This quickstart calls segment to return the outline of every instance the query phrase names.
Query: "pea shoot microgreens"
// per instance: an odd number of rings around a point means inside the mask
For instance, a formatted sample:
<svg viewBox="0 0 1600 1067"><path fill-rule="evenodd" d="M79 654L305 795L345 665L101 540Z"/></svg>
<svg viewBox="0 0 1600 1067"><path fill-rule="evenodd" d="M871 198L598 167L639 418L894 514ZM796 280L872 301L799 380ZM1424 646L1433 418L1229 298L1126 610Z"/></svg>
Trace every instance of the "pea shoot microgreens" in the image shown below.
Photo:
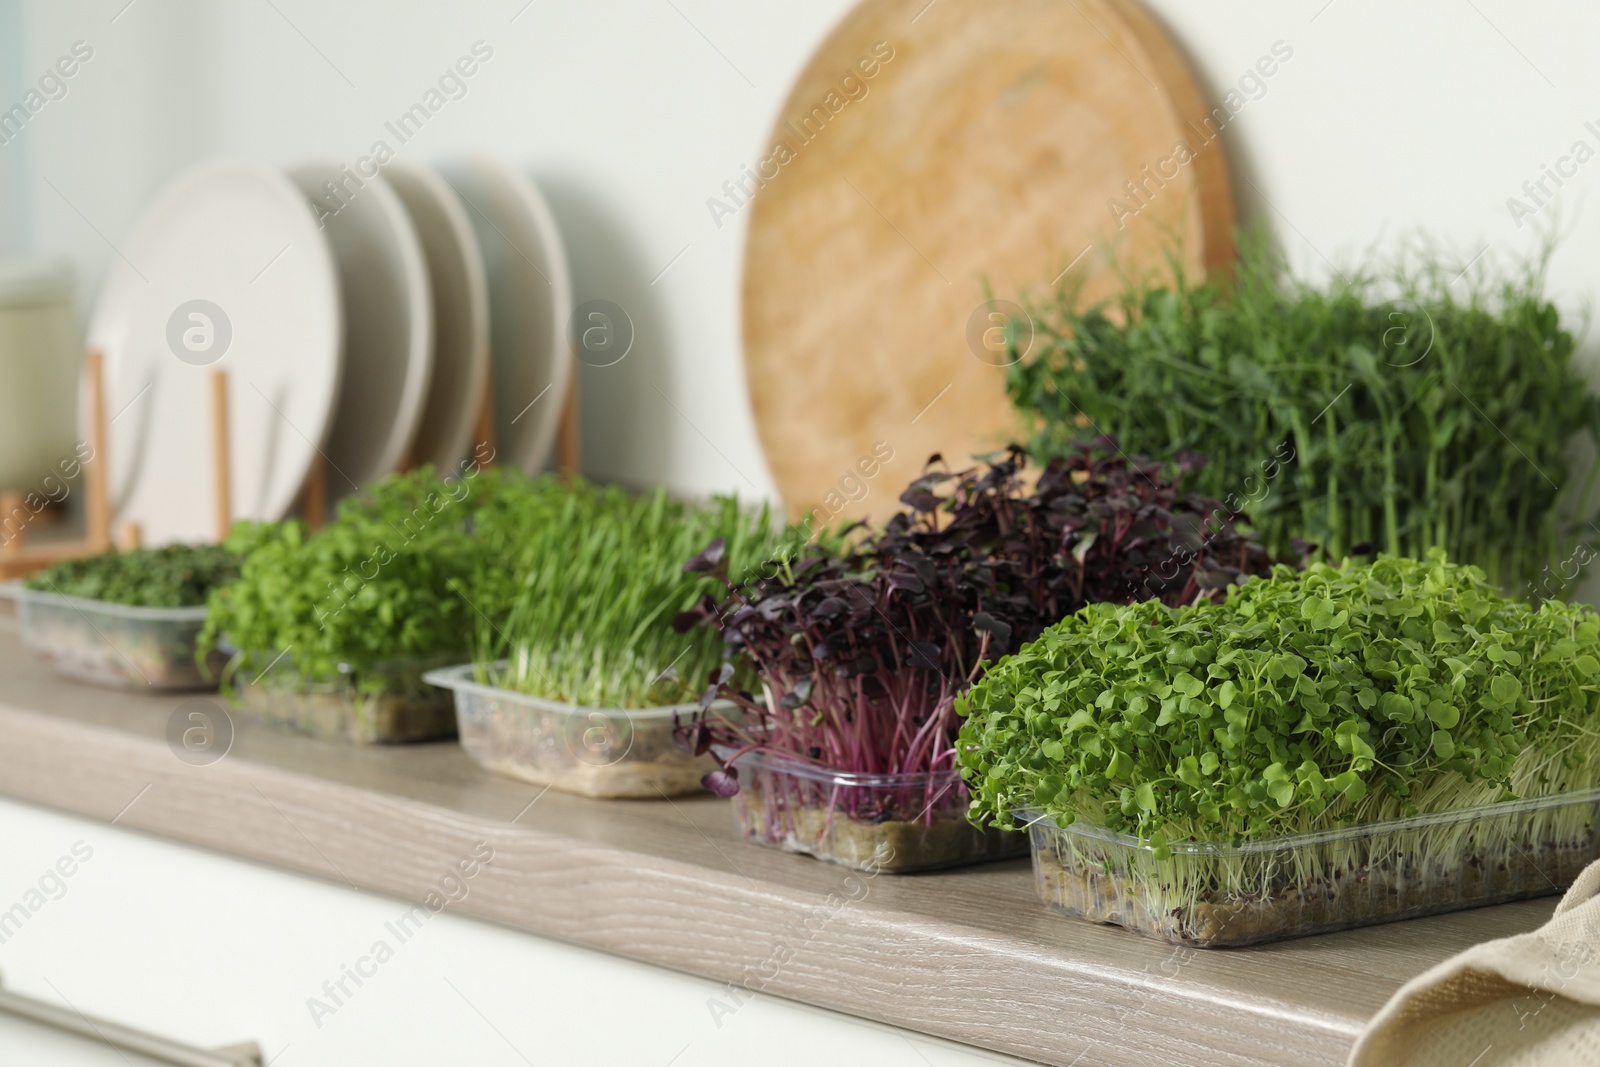
<svg viewBox="0 0 1600 1067"><path fill-rule="evenodd" d="M1113 306L1085 306L1070 286L1036 314L1032 352L1009 370L1010 396L1035 427L1029 447L1044 457L1106 432L1131 450L1164 457L1189 447L1212 460L1187 483L1196 491L1229 500L1274 456L1296 457L1249 513L1268 550L1285 550L1295 535L1320 543L1333 561L1367 543L1384 552L1418 557L1439 546L1454 559L1483 566L1494 584L1520 589L1569 553L1578 523L1563 521L1562 497L1579 520L1589 518L1589 492L1600 467L1568 449L1577 434L1600 445L1600 409L1576 363L1577 350L1534 267L1502 277L1482 265L1460 272L1435 255L1414 256L1385 272L1357 272L1321 288L1291 278L1270 245L1250 240L1228 283L1194 283L1179 271L1171 284L1131 283Z"/></svg>

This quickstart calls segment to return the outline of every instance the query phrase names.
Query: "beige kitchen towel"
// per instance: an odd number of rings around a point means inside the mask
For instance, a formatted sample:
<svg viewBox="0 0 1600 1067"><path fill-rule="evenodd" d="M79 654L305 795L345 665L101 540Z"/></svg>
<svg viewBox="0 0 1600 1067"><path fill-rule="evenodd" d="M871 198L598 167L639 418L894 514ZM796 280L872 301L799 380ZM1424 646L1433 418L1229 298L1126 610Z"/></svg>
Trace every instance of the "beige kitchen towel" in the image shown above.
<svg viewBox="0 0 1600 1067"><path fill-rule="evenodd" d="M1534 932L1480 944L1436 966L1403 986L1371 1021L1347 1061L1355 1067L1600 1067L1600 865L1598 861L1585 869L1557 907L1549 922Z"/></svg>

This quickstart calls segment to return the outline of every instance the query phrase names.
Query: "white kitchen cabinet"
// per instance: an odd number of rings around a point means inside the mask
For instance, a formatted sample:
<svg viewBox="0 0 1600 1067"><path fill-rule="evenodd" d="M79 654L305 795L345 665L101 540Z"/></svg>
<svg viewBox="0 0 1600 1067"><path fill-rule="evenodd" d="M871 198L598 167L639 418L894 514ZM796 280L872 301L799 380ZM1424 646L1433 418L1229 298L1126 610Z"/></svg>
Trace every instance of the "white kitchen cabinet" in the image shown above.
<svg viewBox="0 0 1600 1067"><path fill-rule="evenodd" d="M427 1064L580 1064L691 1067L744 1064L874 1063L886 1067L957 1067L1019 1061L769 996L757 996L719 1019L708 1005L727 1003L717 983L440 911L400 942L393 931L408 905L390 898L327 883L14 801L0 799L0 908L39 906L4 926L0 971L9 989L203 1047L257 1040L269 1063L286 1067ZM66 1067L150 1062L0 1014L0 1064ZM75 847L92 853L63 878L55 865ZM373 949L381 941L393 951L380 963ZM312 1012L311 997L334 1009Z"/></svg>

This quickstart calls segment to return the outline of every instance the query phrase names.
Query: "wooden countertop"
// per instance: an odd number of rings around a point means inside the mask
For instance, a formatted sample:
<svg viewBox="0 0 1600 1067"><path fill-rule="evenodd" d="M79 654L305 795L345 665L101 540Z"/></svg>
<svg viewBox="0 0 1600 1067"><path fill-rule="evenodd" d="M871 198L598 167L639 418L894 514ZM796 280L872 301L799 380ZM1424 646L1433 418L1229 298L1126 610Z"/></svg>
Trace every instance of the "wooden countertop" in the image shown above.
<svg viewBox="0 0 1600 1067"><path fill-rule="evenodd" d="M1036 900L1026 859L932 875L862 878L843 868L750 845L735 835L727 803L714 798L600 802L548 791L479 770L454 743L365 748L321 742L259 728L235 711L236 737L227 756L211 766L193 767L176 758L165 741L168 719L191 694L124 694L60 680L29 659L17 643L14 619L0 616L0 793L417 903L480 841L493 845L494 858L453 911L564 941L736 984L792 952L764 992L1055 1065L1265 1065L1342 1063L1363 1022L1407 979L1474 942L1534 929L1551 914L1556 897L1246 949L1196 951L1052 914ZM829 894L861 898L829 908Z"/></svg>

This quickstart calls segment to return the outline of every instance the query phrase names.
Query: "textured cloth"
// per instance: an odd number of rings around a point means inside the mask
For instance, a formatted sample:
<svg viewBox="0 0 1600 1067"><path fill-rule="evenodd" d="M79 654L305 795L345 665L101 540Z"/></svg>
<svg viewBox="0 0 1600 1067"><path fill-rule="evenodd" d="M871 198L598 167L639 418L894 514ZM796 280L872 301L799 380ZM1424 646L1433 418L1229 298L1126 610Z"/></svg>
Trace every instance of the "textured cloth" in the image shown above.
<svg viewBox="0 0 1600 1067"><path fill-rule="evenodd" d="M1348 1063L1355 1067L1600 1067L1600 864L1587 866L1561 901L1549 922L1534 932L1479 944L1427 971L1403 986L1371 1021L1352 1051Z"/></svg>

